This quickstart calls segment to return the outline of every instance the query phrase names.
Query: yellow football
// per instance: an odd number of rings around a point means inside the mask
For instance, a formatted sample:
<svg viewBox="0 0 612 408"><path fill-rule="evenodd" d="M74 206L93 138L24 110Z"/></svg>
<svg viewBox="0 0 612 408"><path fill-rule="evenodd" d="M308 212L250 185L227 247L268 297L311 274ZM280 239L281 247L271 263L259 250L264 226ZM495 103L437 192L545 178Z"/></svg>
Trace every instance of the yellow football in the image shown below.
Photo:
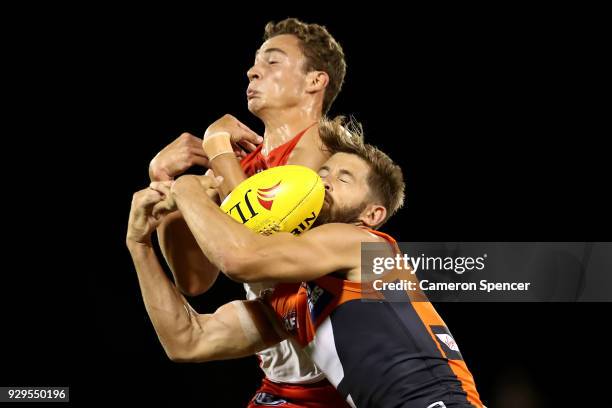
<svg viewBox="0 0 612 408"><path fill-rule="evenodd" d="M297 235L309 229L318 216L324 201L325 191L322 181L316 172L304 166L292 165L286 165L269 169L256 174L240 183L226 198L220 207L226 213L252 230L265 235L271 234L278 231L290 232Z"/></svg>

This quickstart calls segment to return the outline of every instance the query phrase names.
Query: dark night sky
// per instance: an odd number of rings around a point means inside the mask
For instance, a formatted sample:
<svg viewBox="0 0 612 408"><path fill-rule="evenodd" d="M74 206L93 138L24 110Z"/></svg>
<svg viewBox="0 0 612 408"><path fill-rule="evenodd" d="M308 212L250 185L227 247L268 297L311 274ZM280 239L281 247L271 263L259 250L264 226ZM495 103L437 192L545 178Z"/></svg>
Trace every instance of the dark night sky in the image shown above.
<svg viewBox="0 0 612 408"><path fill-rule="evenodd" d="M80 62L85 68L77 87L88 97L80 106L96 119L88 120L83 131L96 136L89 145L102 155L91 166L103 176L94 192L105 200L99 219L100 246L80 253L88 260L88 268L86 299L66 305L66 311L78 313L76 323L62 329L70 339L41 342L38 356L6 361L14 373L11 383L34 383L71 384L73 401L119 399L143 403L163 401L174 406L243 406L256 388L259 376L255 358L198 365L177 365L166 358L146 314L123 237L132 193L147 186L147 165L156 152L185 130L200 135L209 124L224 113L231 113L259 132L263 126L246 110L246 72L261 41L265 22L290 15L325 25L345 49L348 67L345 85L332 110L332 114L352 114L363 123L367 141L380 147L402 166L406 181L406 207L382 229L402 241L605 241L610 232L604 222L611 206L605 193L606 160L594 120L602 111L590 94L598 85L599 55L586 45L573 25L542 16L506 18L495 12L486 18L431 15L422 16L391 10L349 16L340 13L229 15L222 19L204 13L166 14L160 8L153 13L113 14L95 21L84 18L77 25L88 29ZM559 395L559 388L567 390L568 374L558 366L571 367L572 376L586 377L587 364L583 357L603 306L598 304L442 304L437 308L461 346L485 402L494 406L495 394L504 383L531 388L543 404L569 400L580 393ZM200 311L212 311L226 301L243 297L241 286L224 279L210 292L192 301ZM52 354L54 349L74 355L73 364L56 365L65 360Z"/></svg>

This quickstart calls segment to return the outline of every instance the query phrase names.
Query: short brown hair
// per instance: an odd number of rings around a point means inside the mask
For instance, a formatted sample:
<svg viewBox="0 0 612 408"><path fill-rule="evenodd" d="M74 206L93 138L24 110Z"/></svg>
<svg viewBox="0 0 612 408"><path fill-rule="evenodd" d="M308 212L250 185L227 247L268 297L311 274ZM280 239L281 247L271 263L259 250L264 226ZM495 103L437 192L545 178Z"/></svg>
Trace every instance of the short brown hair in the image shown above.
<svg viewBox="0 0 612 408"><path fill-rule="evenodd" d="M284 34L288 34L293 35L299 39L300 47L306 59L304 68L305 72L318 71L323 71L327 73L329 77L329 82L324 92L323 109L323 114L327 113L340 91L343 83L346 72L346 64L344 54L341 46L331 35L324 26L316 24L308 24L294 18L288 18L279 22L268 22L265 28L264 41L276 36Z"/></svg>
<svg viewBox="0 0 612 408"><path fill-rule="evenodd" d="M404 192L405 186L401 168L386 154L372 145L364 143L362 125L353 118L348 119L342 116L332 119L322 118L319 124L319 133L322 141L331 154L343 152L356 155L366 162L370 169L367 181L371 192L375 200L380 200L381 204L387 209L387 216L380 225L376 226L378 228L402 207L404 200Z"/></svg>

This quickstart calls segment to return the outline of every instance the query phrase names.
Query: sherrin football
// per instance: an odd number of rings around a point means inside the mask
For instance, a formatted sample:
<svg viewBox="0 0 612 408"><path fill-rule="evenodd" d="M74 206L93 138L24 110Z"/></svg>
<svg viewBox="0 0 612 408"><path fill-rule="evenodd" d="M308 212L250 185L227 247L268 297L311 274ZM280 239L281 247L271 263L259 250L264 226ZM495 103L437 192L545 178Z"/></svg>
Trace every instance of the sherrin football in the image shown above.
<svg viewBox="0 0 612 408"><path fill-rule="evenodd" d="M252 230L265 235L280 231L289 232L297 235L309 229L316 219L323 205L325 191L322 181L316 172L304 166L294 165L286 165L268 169L256 174L240 183L226 198L220 207L223 211Z"/></svg>

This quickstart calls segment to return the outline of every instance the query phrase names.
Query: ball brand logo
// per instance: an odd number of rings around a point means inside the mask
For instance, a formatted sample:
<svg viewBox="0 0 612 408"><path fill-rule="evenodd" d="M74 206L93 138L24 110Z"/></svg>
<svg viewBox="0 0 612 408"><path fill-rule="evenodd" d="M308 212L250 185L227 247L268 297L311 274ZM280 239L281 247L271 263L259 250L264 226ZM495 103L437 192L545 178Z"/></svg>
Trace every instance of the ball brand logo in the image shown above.
<svg viewBox="0 0 612 408"><path fill-rule="evenodd" d="M232 211L236 211L238 214L243 224L244 224L258 214L253 208L250 202L249 197L249 193L253 190L249 189L244 195L244 203L245 203L249 213L247 217L243 211L241 204L243 204L243 201L240 201L229 209L226 214L232 215Z"/></svg>
<svg viewBox="0 0 612 408"><path fill-rule="evenodd" d="M250 200L249 194L253 191L250 189L245 192L243 199L233 206L226 213L232 215L234 210L238 215L244 225L246 223L251 219L259 214L255 210ZM257 190L257 198L262 207L270 211L275 198L280 188L282 180L272 187ZM243 203L247 207L243 208Z"/></svg>
<svg viewBox="0 0 612 408"><path fill-rule="evenodd" d="M262 189L258 189L257 192L258 198L259 203L266 209L270 211L272 206L274 199L282 181L279 181L277 184L269 188Z"/></svg>
<svg viewBox="0 0 612 408"><path fill-rule="evenodd" d="M295 228L291 231L292 234L297 235L301 234L304 231L314 222L317 216L313 210L310 215L309 215Z"/></svg>
<svg viewBox="0 0 612 408"><path fill-rule="evenodd" d="M286 224L291 226L291 234L299 235L310 228L318 216L318 211L313 211L305 206L315 204L308 201L313 199L307 197L295 203L297 197L292 197L292 194L286 194L291 190L292 186L291 182L283 184L283 180L279 180L276 184L263 188L255 187L240 191L234 191L230 202L234 205L223 203L221 206L227 214L243 224L247 224L255 230L265 235L282 230L290 231ZM281 198L281 202L272 208L277 196ZM255 222L251 220L261 214ZM283 194L287 195L287 198L283 198ZM302 218L300 223L297 217ZM306 205L302 202L306 200Z"/></svg>

